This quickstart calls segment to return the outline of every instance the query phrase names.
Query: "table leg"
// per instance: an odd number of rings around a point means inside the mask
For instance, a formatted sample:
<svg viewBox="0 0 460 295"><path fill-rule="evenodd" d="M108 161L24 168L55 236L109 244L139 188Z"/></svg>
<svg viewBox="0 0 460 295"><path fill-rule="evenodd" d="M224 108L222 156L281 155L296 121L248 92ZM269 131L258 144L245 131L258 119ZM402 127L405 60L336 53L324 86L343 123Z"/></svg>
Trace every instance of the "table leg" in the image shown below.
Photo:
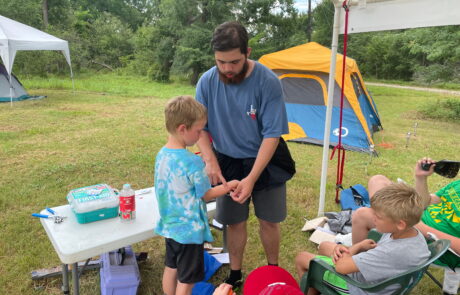
<svg viewBox="0 0 460 295"><path fill-rule="evenodd" d="M78 262L73 264L72 273L73 292L74 295L79 295L79 279L78 266Z"/></svg>
<svg viewBox="0 0 460 295"><path fill-rule="evenodd" d="M69 284L68 269L68 265L66 264L62 264L62 276L63 280L62 284L63 284L61 288L63 292L63 294L70 294L69 289Z"/></svg>

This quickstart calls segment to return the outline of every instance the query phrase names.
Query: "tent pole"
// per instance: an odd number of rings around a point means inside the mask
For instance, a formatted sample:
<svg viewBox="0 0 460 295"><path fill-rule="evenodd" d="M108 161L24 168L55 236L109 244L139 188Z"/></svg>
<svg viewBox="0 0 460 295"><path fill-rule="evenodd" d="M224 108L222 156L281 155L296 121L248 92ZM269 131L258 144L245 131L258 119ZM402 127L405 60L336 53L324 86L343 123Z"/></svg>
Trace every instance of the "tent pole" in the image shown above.
<svg viewBox="0 0 460 295"><path fill-rule="evenodd" d="M72 83L72 87L73 95L75 95L75 90L74 77L72 69L72 67L73 66L69 65L70 67L71 79Z"/></svg>
<svg viewBox="0 0 460 295"><path fill-rule="evenodd" d="M13 93L12 78L11 74L9 74L9 78L10 90L9 88L10 92L10 105L12 108L13 104L13 98L12 100Z"/></svg>
<svg viewBox="0 0 460 295"><path fill-rule="evenodd" d="M325 200L327 177L329 151L330 139L330 135L332 112L334 96L336 64L338 41L340 19L341 5L339 1L334 1L335 10L334 14L333 35L332 37L331 52L330 68L328 86L328 94L326 114L325 122L324 135L324 139L322 161L321 179L320 188L320 196L318 212L318 216L323 216L324 214Z"/></svg>

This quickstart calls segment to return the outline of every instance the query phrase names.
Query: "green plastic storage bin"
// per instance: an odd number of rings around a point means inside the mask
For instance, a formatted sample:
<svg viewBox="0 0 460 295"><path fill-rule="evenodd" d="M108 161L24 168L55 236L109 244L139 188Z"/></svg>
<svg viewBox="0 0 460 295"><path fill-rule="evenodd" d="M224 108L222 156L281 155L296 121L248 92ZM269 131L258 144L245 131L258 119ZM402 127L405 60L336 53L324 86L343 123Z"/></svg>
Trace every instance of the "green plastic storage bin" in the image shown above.
<svg viewBox="0 0 460 295"><path fill-rule="evenodd" d="M70 191L67 196L67 199L72 209L76 216L78 223L82 224L101 220L111 218L118 217L118 212L119 204L118 191L106 184L98 184L75 189Z"/></svg>

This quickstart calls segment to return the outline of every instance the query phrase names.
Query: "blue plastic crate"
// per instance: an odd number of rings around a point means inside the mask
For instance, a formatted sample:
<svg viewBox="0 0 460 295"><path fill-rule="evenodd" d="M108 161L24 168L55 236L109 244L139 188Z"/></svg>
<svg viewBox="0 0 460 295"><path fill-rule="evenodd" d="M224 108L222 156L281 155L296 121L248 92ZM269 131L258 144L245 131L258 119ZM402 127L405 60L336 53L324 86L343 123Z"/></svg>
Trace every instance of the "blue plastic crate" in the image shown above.
<svg viewBox="0 0 460 295"><path fill-rule="evenodd" d="M119 265L121 261L121 255L117 251L101 254L101 263L102 263L100 271L101 293L103 295L136 295L140 280L139 271L135 255L130 246L125 247L125 258L123 264Z"/></svg>

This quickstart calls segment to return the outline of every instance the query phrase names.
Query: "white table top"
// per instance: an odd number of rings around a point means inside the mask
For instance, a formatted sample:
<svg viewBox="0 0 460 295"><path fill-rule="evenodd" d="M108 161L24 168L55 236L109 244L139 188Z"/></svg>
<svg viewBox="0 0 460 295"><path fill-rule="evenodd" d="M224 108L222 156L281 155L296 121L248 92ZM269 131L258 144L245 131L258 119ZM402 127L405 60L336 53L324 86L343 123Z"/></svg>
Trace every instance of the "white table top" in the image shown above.
<svg viewBox="0 0 460 295"><path fill-rule="evenodd" d="M65 205L51 208L56 211L56 215L68 216L62 223L57 224L51 219L47 219L39 218L62 263L70 264L85 260L103 253L127 246L156 236L153 230L155 224L159 218L159 214L157 204L153 187L136 191L136 219L129 222L121 222L119 218L112 218L85 224L79 224L69 205ZM207 203L208 216L212 218L215 212L216 207L215 202ZM41 214L49 215L48 211L42 209Z"/></svg>

